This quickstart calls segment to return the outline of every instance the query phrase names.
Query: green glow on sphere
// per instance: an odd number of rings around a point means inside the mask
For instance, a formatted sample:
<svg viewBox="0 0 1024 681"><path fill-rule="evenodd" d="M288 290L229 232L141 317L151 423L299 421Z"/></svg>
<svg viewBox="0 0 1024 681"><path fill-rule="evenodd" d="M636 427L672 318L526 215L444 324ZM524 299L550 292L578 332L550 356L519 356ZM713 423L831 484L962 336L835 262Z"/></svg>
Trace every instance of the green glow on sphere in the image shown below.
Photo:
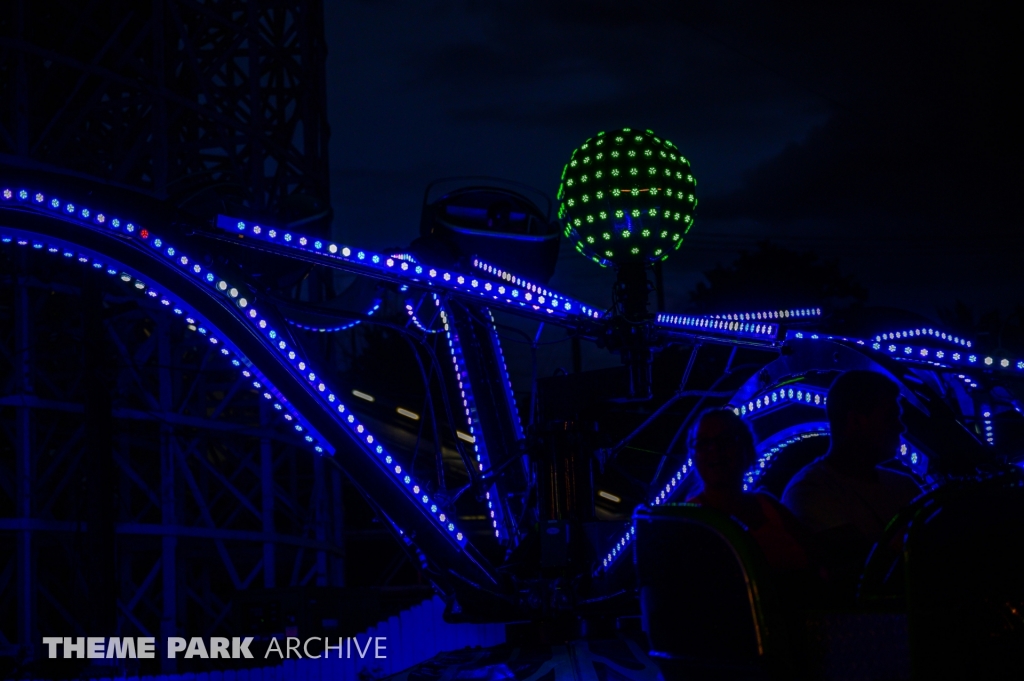
<svg viewBox="0 0 1024 681"><path fill-rule="evenodd" d="M694 178L688 161L671 142L658 138L651 130L641 131L625 128L616 131L599 133L577 148L564 168L558 192L559 216L566 236L574 243L576 250L603 266L636 263L644 264L666 259L671 251L679 248L693 223L693 216L697 203Z"/></svg>

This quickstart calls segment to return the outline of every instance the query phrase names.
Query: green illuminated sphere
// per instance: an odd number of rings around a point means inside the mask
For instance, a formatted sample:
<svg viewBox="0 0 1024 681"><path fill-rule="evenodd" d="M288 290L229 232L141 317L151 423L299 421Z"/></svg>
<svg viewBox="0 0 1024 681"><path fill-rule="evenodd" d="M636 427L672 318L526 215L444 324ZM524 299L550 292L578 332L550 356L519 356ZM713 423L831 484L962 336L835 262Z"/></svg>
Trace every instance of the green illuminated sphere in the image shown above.
<svg viewBox="0 0 1024 681"><path fill-rule="evenodd" d="M688 161L671 142L658 137L650 130L642 131L624 128L616 131L598 133L575 150L563 171L558 193L559 215L565 234L582 254L603 266L613 265L644 264L666 259L671 251L679 248L693 223L693 214L697 204L694 179Z"/></svg>

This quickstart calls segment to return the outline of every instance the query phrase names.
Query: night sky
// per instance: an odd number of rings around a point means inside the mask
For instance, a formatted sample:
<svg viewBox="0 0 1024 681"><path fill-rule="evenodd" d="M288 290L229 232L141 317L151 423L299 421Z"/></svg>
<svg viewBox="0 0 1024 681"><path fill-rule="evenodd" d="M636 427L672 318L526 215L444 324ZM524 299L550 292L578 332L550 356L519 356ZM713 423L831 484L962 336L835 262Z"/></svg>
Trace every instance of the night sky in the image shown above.
<svg viewBox="0 0 1024 681"><path fill-rule="evenodd" d="M666 264L668 310L683 310L702 272L765 239L832 258L870 290L869 304L902 307L930 316L959 298L981 311L1024 303L1020 255L1024 242L1020 213L1024 64L1016 20L1003 3L826 3L541 1L535 2L439 2L395 1L326 3L332 194L337 237L372 248L406 245L417 236L422 193L430 180L453 175L494 175L531 184L554 198L562 168L573 149L596 132L628 126L648 129L675 142L692 163L700 204L688 241ZM600 305L607 302L613 274L578 256L566 244L552 286Z"/></svg>

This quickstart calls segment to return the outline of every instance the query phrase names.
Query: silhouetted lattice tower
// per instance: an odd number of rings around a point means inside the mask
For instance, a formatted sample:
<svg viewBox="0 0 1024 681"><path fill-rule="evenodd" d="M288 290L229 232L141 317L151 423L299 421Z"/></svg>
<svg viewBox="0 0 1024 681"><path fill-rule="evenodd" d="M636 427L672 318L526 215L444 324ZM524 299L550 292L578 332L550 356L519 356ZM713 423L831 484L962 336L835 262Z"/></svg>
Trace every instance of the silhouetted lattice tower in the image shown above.
<svg viewBox="0 0 1024 681"><path fill-rule="evenodd" d="M0 673L42 659L41 635L78 631L166 637L187 632L233 634L242 607L236 599L246 590L342 585L341 475L322 458L297 455L299 443L276 426L256 393L222 383L223 359L193 339L151 300L121 305L122 290L53 263L0 249L0 484ZM127 189L95 202L151 222L175 205L195 214L256 215L309 232L324 231L330 222L322 2L318 0L13 0L0 6L0 178L89 193L99 184ZM161 655L159 669L174 672L176 662Z"/></svg>
<svg viewBox="0 0 1024 681"><path fill-rule="evenodd" d="M319 222L322 229L329 219L328 142L324 70L325 56L322 3L318 0L176 0L67 2L17 0L0 12L0 162L85 176L132 188L201 212L229 205L285 222Z"/></svg>

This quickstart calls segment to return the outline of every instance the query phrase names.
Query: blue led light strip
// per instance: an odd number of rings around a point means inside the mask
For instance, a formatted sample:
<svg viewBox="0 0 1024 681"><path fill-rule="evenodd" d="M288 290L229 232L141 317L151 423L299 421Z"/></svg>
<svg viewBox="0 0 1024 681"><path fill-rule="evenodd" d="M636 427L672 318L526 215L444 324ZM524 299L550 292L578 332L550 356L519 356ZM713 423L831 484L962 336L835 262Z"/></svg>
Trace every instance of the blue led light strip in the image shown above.
<svg viewBox="0 0 1024 681"><path fill-rule="evenodd" d="M602 573L607 572L616 560L635 537L635 526L630 522L618 540L602 559L601 563L593 573L595 577ZM679 484L688 473L693 470L692 458L688 458L687 461L651 499L649 505L656 506L668 502Z"/></svg>
<svg viewBox="0 0 1024 681"><path fill-rule="evenodd" d="M465 362L458 332L439 298L435 295L434 302L439 308L440 316L451 356L458 389L470 437L474 452L474 456L479 472L491 469L491 464L487 452L486 443L478 417L478 410L472 389L472 385ZM488 511L495 537L501 539L504 528L506 537L510 535L503 516L501 504L492 502L500 499L496 485L485 492L488 507Z"/></svg>
<svg viewBox="0 0 1024 681"><path fill-rule="evenodd" d="M473 266L497 280L515 286L519 286L534 295L540 303L545 304L545 301L553 301L553 306L565 308L566 303L574 308L584 310L585 315L594 318L602 317L593 308L563 295L553 292L546 288L523 279L512 273L478 259L473 259Z"/></svg>
<svg viewBox="0 0 1024 681"><path fill-rule="evenodd" d="M758 444L757 451L758 457L755 463L744 475L744 492L755 488L760 478L766 474L772 462L778 458L778 454L791 445L813 438L831 435L827 421L801 424L788 429ZM903 438L895 458L905 467L929 482L933 480L927 475L928 459Z"/></svg>
<svg viewBox="0 0 1024 681"><path fill-rule="evenodd" d="M956 376L960 379L964 381L965 385L971 388L978 388L978 385L976 381L970 377L964 374L957 374Z"/></svg>
<svg viewBox="0 0 1024 681"><path fill-rule="evenodd" d="M492 311L487 308L486 313L490 322L489 334L496 351L500 364L501 383L506 397L506 403L511 413L511 420L514 426L516 439L521 441L524 437L521 420L514 394L511 379L501 345L495 319Z"/></svg>
<svg viewBox="0 0 1024 681"><path fill-rule="evenodd" d="M777 436L768 441L759 444L757 449L758 457L754 464L743 476L743 488L745 492L751 490L762 475L766 473L771 463L776 459L778 454L791 445L810 439L823 436L829 436L829 431L826 423L819 424L802 424L796 429L788 429L781 437Z"/></svg>
<svg viewBox="0 0 1024 681"><path fill-rule="evenodd" d="M816 318L822 316L821 308L799 308L795 309L785 309L768 311L702 315L703 317L733 321L780 321Z"/></svg>
<svg viewBox="0 0 1024 681"><path fill-rule="evenodd" d="M207 338L211 344L221 346L220 351L241 373L283 416L317 453L333 453L333 449L288 402L257 368L208 321L170 292L164 292L152 284L144 274L132 272L117 263L104 264L107 258L78 247L24 236L16 237L6 233L0 236L0 242L26 246L30 244L36 250L57 254L104 271L111 276L116 276L137 291L157 300L175 314L183 317L188 329L197 332ZM155 249L166 249L168 257L174 259L178 266L230 300L239 311L249 307L249 301L238 289L177 252L173 247L130 222L124 223L117 217L109 218L105 213L95 213L88 208L62 202L56 198L47 198L40 192L32 193L24 189L17 192L6 187L0 194L0 201L12 201L35 208L47 208L59 214L61 218L90 226L102 226L118 231L134 239L144 239Z"/></svg>
<svg viewBox="0 0 1024 681"><path fill-rule="evenodd" d="M147 229L120 220L52 197L48 199L41 192L15 191L8 188L0 191L0 201L15 201L20 208L28 208L44 214L58 214L60 218L96 231L110 231L120 234L138 245L148 247L161 254L178 269L206 286L207 290L215 291L232 304L226 307L244 320L288 361L283 363L305 382L324 407L353 432L363 451L375 456L392 474L400 487L430 510L431 517L448 531L450 537L462 547L467 540L447 516L394 460L326 385L287 344L241 293L240 289L217 276ZM285 412L287 400L258 373L250 361L224 339L211 335L211 343L225 343L226 356L234 352L233 364L242 367L242 373L258 389L265 389L264 397L269 400L276 399L275 408ZM299 413L289 409L285 420L296 420L294 427L317 452L334 451ZM173 310L176 314L187 315L186 321L205 335L207 327L197 313L187 313L184 304L169 294L164 294L160 302L169 307L179 302ZM141 275L133 274L137 289L143 290L148 286ZM79 262L88 262L95 258L85 255L78 255ZM33 247L40 250L46 244L34 240ZM12 236L0 235L6 244L14 240ZM28 245L28 239L18 239L19 245ZM73 252L64 250L65 257L75 257Z"/></svg>
<svg viewBox="0 0 1024 681"><path fill-rule="evenodd" d="M84 249L49 240L14 236L6 232L0 234L0 243L22 246L31 245L33 249L64 257L103 271L110 276L116 277L139 293L158 301L177 315L182 316L188 329L203 336L213 345L220 346L220 353L231 361L232 365L240 368L240 372L265 399L273 401L274 408L281 413L285 421L292 422L298 433L306 432L303 439L318 453L324 453L325 447L330 454L334 450L303 420L297 412L287 406L287 402L262 374L228 341L220 336L220 332L210 323L188 307L173 294L162 292L146 279L144 275L132 272L118 263L106 262L106 258Z"/></svg>
<svg viewBox="0 0 1024 681"><path fill-rule="evenodd" d="M415 312L416 308L412 300L405 300L405 308L409 316L412 323L421 331L428 334L435 334L441 331L443 329L430 329L420 322Z"/></svg>
<svg viewBox="0 0 1024 681"><path fill-rule="evenodd" d="M1017 374L1024 371L1024 360L1014 360L960 350L938 349L892 341L876 341L868 342L843 337L823 334L810 334L802 332L791 333L797 339L807 338L817 340L837 340L855 343L902 360L918 362L941 367L958 366L969 366L991 371L1009 371Z"/></svg>
<svg viewBox="0 0 1024 681"><path fill-rule="evenodd" d="M896 458L909 468L931 484L933 481L932 477L927 474L928 466L928 457L914 449L906 440L901 438L901 443L899 452Z"/></svg>
<svg viewBox="0 0 1024 681"><path fill-rule="evenodd" d="M757 479L763 475L778 453L791 445L813 437L825 436L829 434L827 422L797 425L758 444L758 457L755 463L744 475L744 491L751 489ZM765 412L770 408L787 404L804 404L825 409L827 391L815 387L799 385L791 385L777 388L761 394L738 407L733 406L733 412L746 419ZM669 503L678 486L686 475L694 471L692 458L688 458L686 462L655 495L648 503L653 506ZM896 458L909 468L926 479L927 457L913 449L906 440L902 440L900 450ZM613 547L602 560L602 564L594 571L594 577L607 571L634 536L635 527L630 525Z"/></svg>
<svg viewBox="0 0 1024 681"><path fill-rule="evenodd" d="M764 392L739 407L732 406L734 413L745 419L754 418L777 406L788 404L802 404L825 410L827 405L827 391L821 388L799 384L780 387ZM829 434L828 422L801 424L776 435L758 444L759 458L744 477L744 487L745 491L766 471L774 455L786 447L809 437L815 437ZM927 457L915 450L905 439L901 439L901 447L895 458L922 477L927 477Z"/></svg>
<svg viewBox="0 0 1024 681"><path fill-rule="evenodd" d="M993 415L991 407L987 404L982 404L980 409L981 413L985 439L988 444L994 445Z"/></svg>
<svg viewBox="0 0 1024 681"><path fill-rule="evenodd" d="M625 553L626 549L635 538L635 525L631 522L627 526L620 538L602 560L602 564L594 571L594 576L597 576L608 571L618 557Z"/></svg>
<svg viewBox="0 0 1024 681"><path fill-rule="evenodd" d="M822 334L814 332L788 330L786 336L787 341L791 337L797 339L802 339L840 341L848 342L863 346L868 344L863 340L835 335Z"/></svg>
<svg viewBox="0 0 1024 681"><path fill-rule="evenodd" d="M801 384L794 384L776 388L758 395L737 407L732 405L733 412L745 419L752 418L781 405L790 404L801 404L825 409L827 402L827 390ZM744 475L743 491L748 491L754 483L767 469L773 456L790 445L805 439L828 434L828 423L819 424L802 424L794 429L788 429L781 434L777 434L772 438L758 444L758 458L750 469Z"/></svg>
<svg viewBox="0 0 1024 681"><path fill-rule="evenodd" d="M406 259L353 248L271 227L266 227L220 215L217 220L217 226L224 231L303 253L313 262L400 283L412 283L485 299L510 307L514 311L545 319L551 318L569 321L591 320L600 318L600 313L592 308L562 296L554 297L540 295L524 287L505 283L495 283L453 271L412 263Z"/></svg>
<svg viewBox="0 0 1024 681"><path fill-rule="evenodd" d="M308 331L324 333L330 333L342 331L350 329L360 324L363 320L355 320L347 324L333 327L315 327L302 324L290 319L286 319L287 323L292 326ZM371 316L380 308L382 301L378 298L374 304L365 314L365 316Z"/></svg>
<svg viewBox="0 0 1024 681"><path fill-rule="evenodd" d="M682 315L663 313L658 313L656 317L657 324L668 329L679 329L715 333L732 336L765 340L775 340L778 332L778 324L773 322L759 321L743 321L692 315Z"/></svg>
<svg viewBox="0 0 1024 681"><path fill-rule="evenodd" d="M781 403L800 403L825 408L827 396L827 390L800 384L794 384L781 387L762 394L737 407L733 406L733 411L738 415L745 417Z"/></svg>
<svg viewBox="0 0 1024 681"><path fill-rule="evenodd" d="M893 342L876 342L870 344L871 349L888 354L896 358L918 361L947 366L955 365L962 366L971 366L986 370L1007 370L1016 373L1024 372L1024 361L983 355L977 353L955 350L936 349Z"/></svg>
<svg viewBox="0 0 1024 681"><path fill-rule="evenodd" d="M943 332L932 328L922 327L908 330L884 333L874 336L874 342L883 343L890 341L902 341L906 339L925 337L948 342L952 344L968 348L972 348L972 342L951 333Z"/></svg>

